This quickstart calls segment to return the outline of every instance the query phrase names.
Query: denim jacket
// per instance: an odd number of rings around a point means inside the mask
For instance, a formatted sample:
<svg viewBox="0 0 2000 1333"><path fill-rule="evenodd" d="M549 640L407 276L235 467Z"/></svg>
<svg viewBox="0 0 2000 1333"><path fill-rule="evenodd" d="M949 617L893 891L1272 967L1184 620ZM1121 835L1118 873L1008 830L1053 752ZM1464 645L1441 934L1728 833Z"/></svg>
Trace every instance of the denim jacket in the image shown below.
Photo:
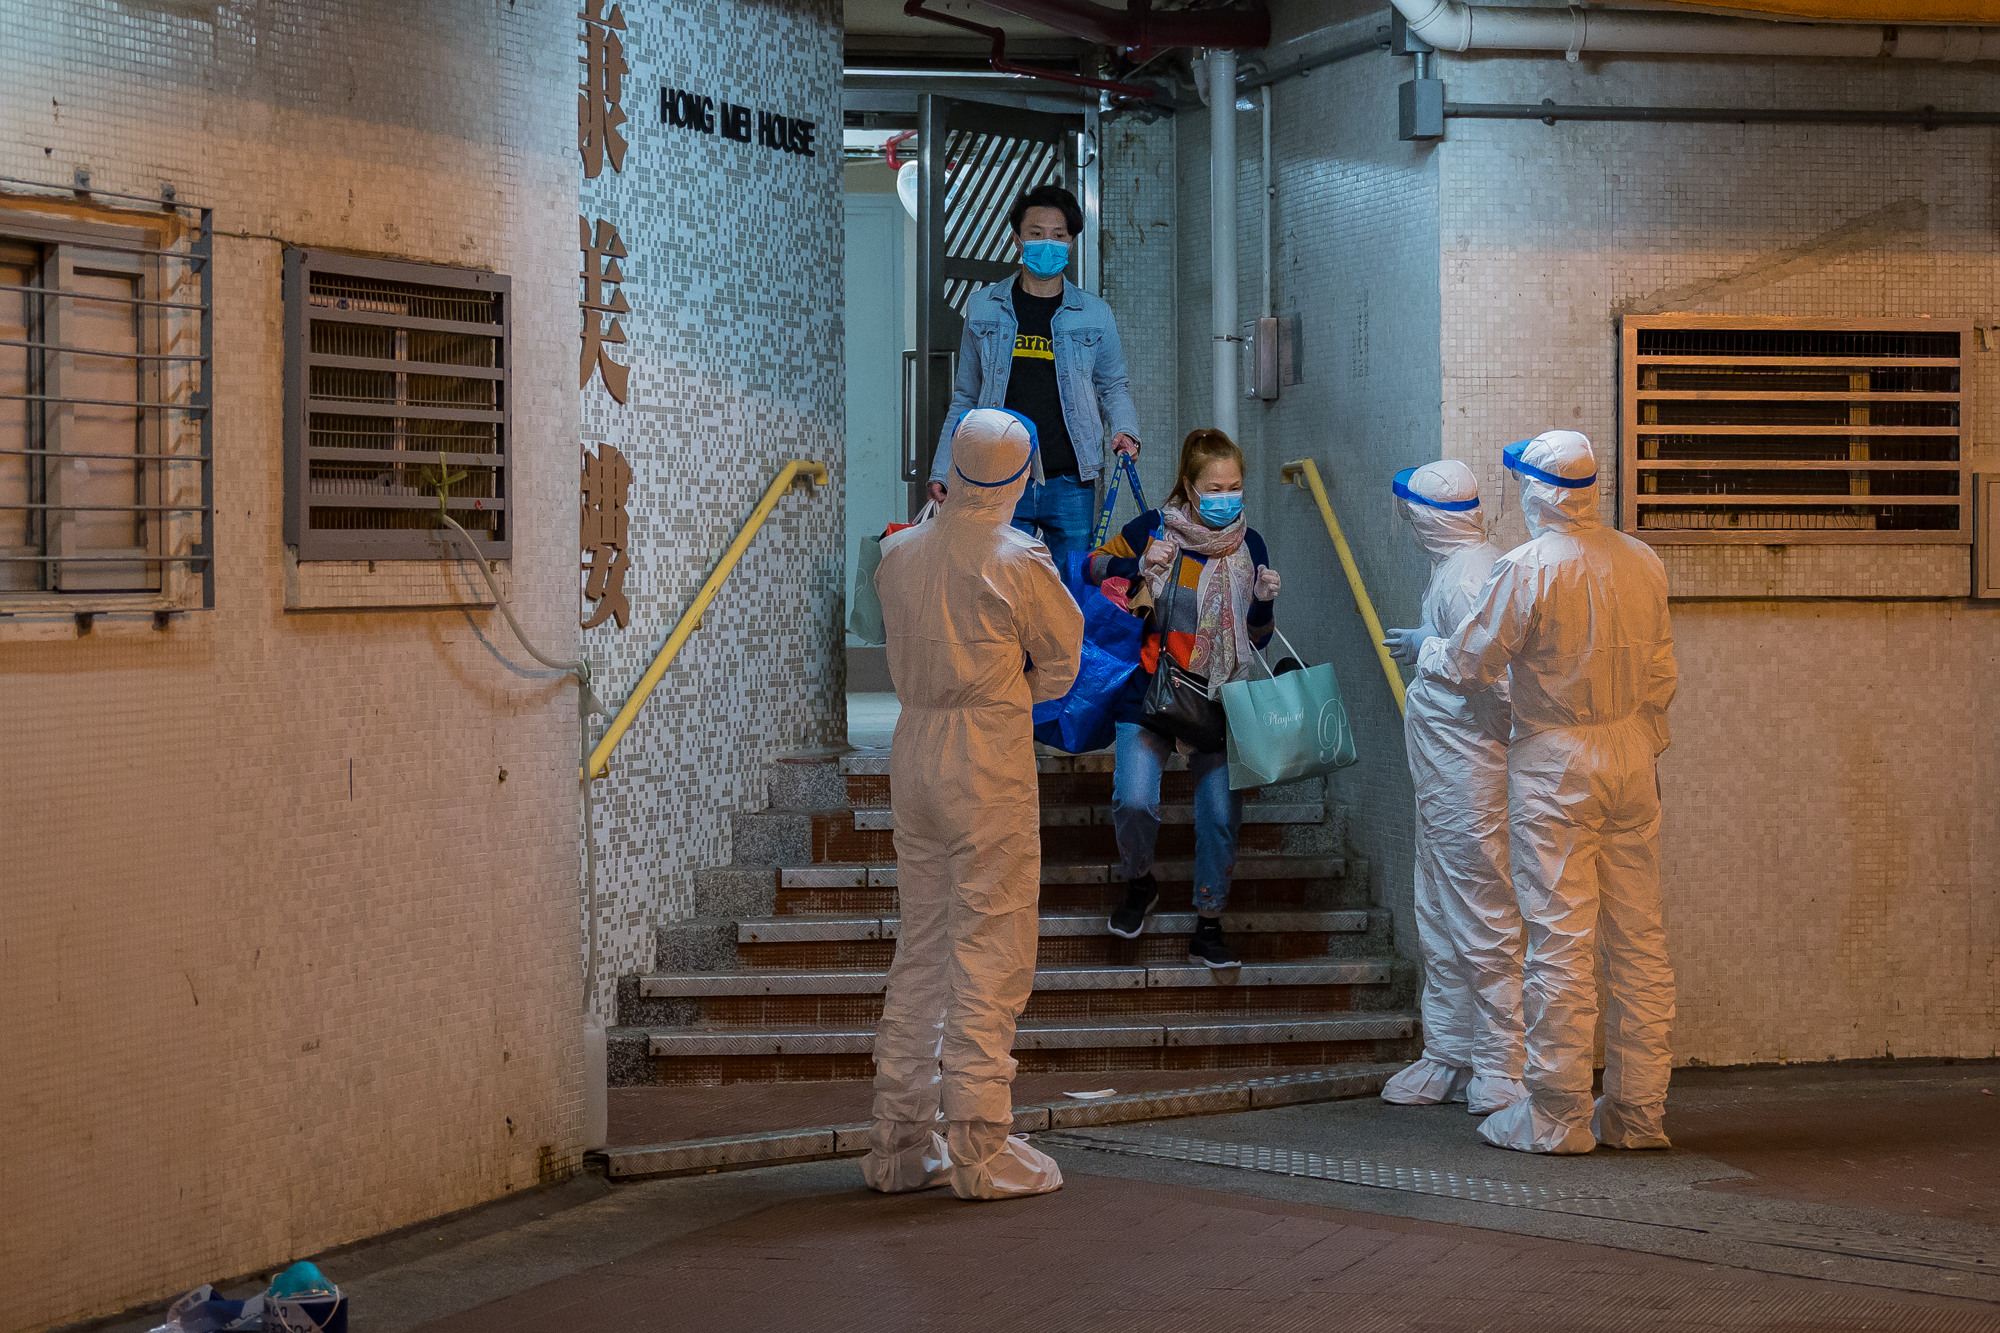
<svg viewBox="0 0 2000 1333"><path fill-rule="evenodd" d="M1107 303L1064 280L1062 304L1051 319L1052 344L1060 401L1077 459L1080 480L1093 481L1102 469L1107 434L1122 432L1138 440L1138 424L1115 320ZM950 486L951 440L964 413L977 407L1004 407L1018 326L1012 302L1014 276L977 291L968 301L952 400L937 447L930 480Z"/></svg>

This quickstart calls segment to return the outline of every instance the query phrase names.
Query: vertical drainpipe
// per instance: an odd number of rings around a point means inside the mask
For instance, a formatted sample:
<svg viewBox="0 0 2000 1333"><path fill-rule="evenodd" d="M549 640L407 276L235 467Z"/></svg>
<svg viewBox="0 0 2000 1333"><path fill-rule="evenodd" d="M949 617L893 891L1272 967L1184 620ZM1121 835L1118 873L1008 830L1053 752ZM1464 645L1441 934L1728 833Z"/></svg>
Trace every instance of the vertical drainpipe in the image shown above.
<svg viewBox="0 0 2000 1333"><path fill-rule="evenodd" d="M1238 376L1240 330L1238 308L1237 233L1236 52L1232 49L1211 49L1207 54L1211 142L1210 200L1211 204L1213 396L1213 426L1235 439L1238 432L1239 385Z"/></svg>

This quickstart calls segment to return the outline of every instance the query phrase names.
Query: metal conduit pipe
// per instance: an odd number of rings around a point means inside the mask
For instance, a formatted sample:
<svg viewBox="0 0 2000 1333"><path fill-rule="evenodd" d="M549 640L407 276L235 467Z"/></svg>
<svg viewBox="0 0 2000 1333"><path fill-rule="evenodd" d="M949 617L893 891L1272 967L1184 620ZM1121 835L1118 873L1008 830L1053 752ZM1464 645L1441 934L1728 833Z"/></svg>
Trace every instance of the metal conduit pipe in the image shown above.
<svg viewBox="0 0 2000 1333"><path fill-rule="evenodd" d="M1238 307L1237 234L1236 51L1225 48L1207 52L1211 145L1210 195L1211 218L1213 393L1213 426L1235 439L1238 431L1238 345L1240 338Z"/></svg>
<svg viewBox="0 0 2000 1333"><path fill-rule="evenodd" d="M1915 110L1790 109L1786 108L1564 105L1548 101L1538 104L1465 103L1445 102L1444 114L1447 119L1540 120L1552 126L1559 121L1684 123L1742 123L1879 126L1906 126L1934 129L1956 127L2000 126L2000 112L1939 111L1932 107Z"/></svg>
<svg viewBox="0 0 2000 1333"><path fill-rule="evenodd" d="M1416 36L1442 51L1499 50L1562 52L1573 57L1588 53L1669 54L1874 58L1883 56L1954 61L2000 60L2000 28L1785 22L1688 13L1570 8L1501 8L1468 4L1460 0L1392 0Z"/></svg>

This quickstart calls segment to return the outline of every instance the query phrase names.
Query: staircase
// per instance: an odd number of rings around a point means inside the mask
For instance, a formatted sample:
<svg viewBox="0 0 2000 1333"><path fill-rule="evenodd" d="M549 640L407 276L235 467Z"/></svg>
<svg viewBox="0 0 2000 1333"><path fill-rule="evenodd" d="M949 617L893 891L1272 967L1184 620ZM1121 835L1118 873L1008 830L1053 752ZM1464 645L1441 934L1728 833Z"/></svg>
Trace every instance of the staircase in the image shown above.
<svg viewBox="0 0 2000 1333"><path fill-rule="evenodd" d="M1023 1074L1147 1070L1244 1071L1243 1078L1414 1056L1413 971L1393 955L1389 915L1348 879L1341 851L1343 823L1318 780L1247 794L1227 928L1244 964L1218 973L1187 961L1194 840L1191 779L1181 762L1165 776L1157 869L1162 900L1141 940L1125 941L1105 931L1106 916L1123 895L1110 814L1111 755L1039 756L1043 858L1040 940L1035 988L1020 1023L1014 1051ZM621 980L618 1025L608 1033L612 1085L702 1085L872 1078L871 1041L897 936L896 868L886 751L783 760L773 766L768 810L734 817L735 864L697 872L694 917L659 929L654 973ZM1189 1082L1215 1083L1207 1071Z"/></svg>

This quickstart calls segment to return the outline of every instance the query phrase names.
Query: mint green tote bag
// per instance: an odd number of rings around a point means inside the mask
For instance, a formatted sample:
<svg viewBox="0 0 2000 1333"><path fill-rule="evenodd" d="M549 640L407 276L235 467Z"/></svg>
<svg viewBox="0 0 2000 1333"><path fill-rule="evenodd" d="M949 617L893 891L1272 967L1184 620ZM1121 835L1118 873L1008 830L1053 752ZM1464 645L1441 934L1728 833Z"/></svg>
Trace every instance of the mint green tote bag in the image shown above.
<svg viewBox="0 0 2000 1333"><path fill-rule="evenodd" d="M1276 676L1261 652L1256 653L1267 679L1234 681L1224 685L1219 694L1227 719L1227 753L1230 789L1239 790L1296 781L1329 773L1358 762L1355 742L1333 667L1324 663ZM1299 656L1280 632L1277 636L1294 658Z"/></svg>

